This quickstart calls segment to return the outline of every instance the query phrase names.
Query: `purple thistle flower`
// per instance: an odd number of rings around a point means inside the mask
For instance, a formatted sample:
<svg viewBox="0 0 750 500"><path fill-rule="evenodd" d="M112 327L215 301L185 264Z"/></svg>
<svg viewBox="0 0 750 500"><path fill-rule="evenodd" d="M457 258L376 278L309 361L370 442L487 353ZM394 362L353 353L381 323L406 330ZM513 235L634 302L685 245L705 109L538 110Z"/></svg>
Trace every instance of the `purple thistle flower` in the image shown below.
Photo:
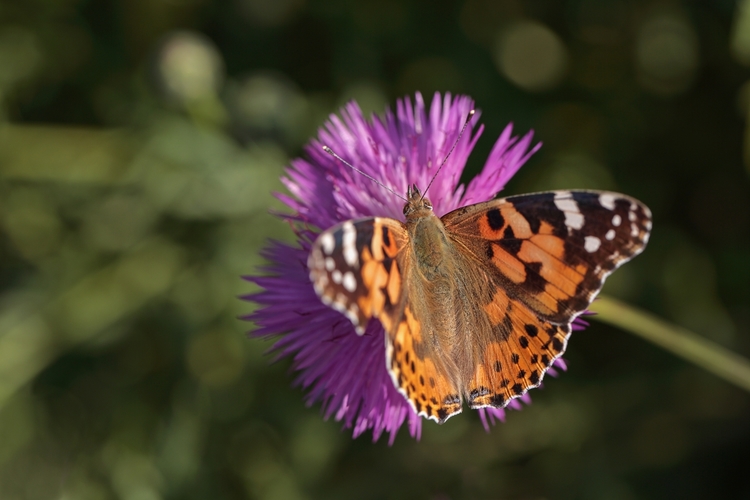
<svg viewBox="0 0 750 500"><path fill-rule="evenodd" d="M306 389L308 405L321 400L325 418L333 417L352 430L355 437L372 428L374 442L386 431L392 444L399 428L407 421L410 434L418 439L421 433L421 419L394 386L385 364L384 331L379 322L371 322L363 336L358 336L349 320L321 302L313 289L306 264L310 247L318 232L310 227L324 230L344 220L370 216L385 216L402 220L403 201L323 151L322 146L326 145L359 169L399 193L406 193L408 185L414 184L424 189L454 144L474 104L470 97L436 93L428 111L421 95L417 92L413 104L409 97L398 101L395 115L387 109L383 120L375 116L367 121L355 101L346 105L339 116L333 115L305 149L309 159L294 159L282 180L292 196L278 194L279 198L293 210L293 214L281 216L296 223L298 240L296 247L274 242L262 253L271 263L264 269L269 275L246 277L264 290L246 297L261 306L246 318L258 324L252 336L277 339L272 349L278 357L293 356L293 370L298 372L296 382ZM458 184L469 155L483 130L482 124L475 129L479 116L477 112L430 188L429 194L437 217L463 206L489 200L495 196L541 144L531 146L533 131L520 138L512 136L512 125L508 125L496 142L482 171L466 186ZM503 409L486 408L478 410L485 428L506 417ZM519 410L522 402L530 404L530 396L526 395L509 403L508 407ZM565 371L565 362L558 358L554 366ZM573 329L582 329L586 322L575 320ZM553 366L548 372L557 375Z"/></svg>

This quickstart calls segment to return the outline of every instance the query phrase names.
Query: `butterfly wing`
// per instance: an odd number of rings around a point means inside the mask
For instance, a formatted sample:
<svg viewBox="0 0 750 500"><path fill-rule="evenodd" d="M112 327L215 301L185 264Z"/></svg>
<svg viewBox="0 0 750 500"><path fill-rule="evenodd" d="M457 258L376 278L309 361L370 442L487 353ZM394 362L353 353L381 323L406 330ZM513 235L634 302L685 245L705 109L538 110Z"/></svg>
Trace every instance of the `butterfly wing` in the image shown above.
<svg viewBox="0 0 750 500"><path fill-rule="evenodd" d="M358 334L363 334L369 319L375 317L380 319L387 331L391 329L401 314L403 268L404 263L403 250L408 242L408 236L402 223L390 218L368 218L346 221L321 233L313 245L308 260L311 280L316 292L324 303L337 310L351 320Z"/></svg>
<svg viewBox="0 0 750 500"><path fill-rule="evenodd" d="M490 324L489 333L479 335L474 374L465 391L471 407L502 407L511 399L538 385L552 362L564 352L569 335L571 321L589 305L601 288L606 277L615 269L642 251L647 243L651 226L651 214L646 206L634 199L617 193L585 191L557 191L516 196L465 207L445 215L442 220L459 253L468 260L463 264L486 275L474 282L487 284L495 294L476 292L482 298L482 307Z"/></svg>
<svg viewBox="0 0 750 500"><path fill-rule="evenodd" d="M408 296L409 287L404 285L409 278L411 254L408 235L403 224L393 219L375 217L344 222L321 233L313 245L308 260L308 266L315 291L324 303L339 311L351 320L358 334L363 334L370 318L378 318L386 332L386 365L395 385L404 395L419 415L439 421L443 421L461 410L459 392L444 366L435 365L436 358L425 352L429 345L423 342L422 321L417 310L411 306Z"/></svg>

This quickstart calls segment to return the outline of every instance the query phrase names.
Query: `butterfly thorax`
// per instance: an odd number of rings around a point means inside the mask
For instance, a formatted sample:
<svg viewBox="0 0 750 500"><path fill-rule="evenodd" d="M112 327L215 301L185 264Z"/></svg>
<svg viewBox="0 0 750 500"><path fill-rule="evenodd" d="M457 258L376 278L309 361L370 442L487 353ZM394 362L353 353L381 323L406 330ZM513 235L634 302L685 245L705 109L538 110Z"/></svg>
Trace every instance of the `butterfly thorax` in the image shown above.
<svg viewBox="0 0 750 500"><path fill-rule="evenodd" d="M416 186L411 186L408 191L409 200L404 207L404 213L406 217L406 226L411 240L411 244L416 261L417 267L425 279L431 282L443 278L447 278L445 266L445 259L449 252L448 241L444 226L433 212L431 202L422 196Z"/></svg>

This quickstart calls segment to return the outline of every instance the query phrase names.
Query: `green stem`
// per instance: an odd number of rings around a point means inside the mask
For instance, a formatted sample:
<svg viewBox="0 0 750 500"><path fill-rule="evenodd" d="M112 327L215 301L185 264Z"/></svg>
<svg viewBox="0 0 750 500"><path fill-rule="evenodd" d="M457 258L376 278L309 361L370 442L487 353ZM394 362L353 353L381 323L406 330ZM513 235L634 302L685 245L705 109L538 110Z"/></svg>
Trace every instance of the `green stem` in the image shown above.
<svg viewBox="0 0 750 500"><path fill-rule="evenodd" d="M633 307L610 297L600 296L589 309L597 314L592 318L636 334L709 371L750 392L750 361L735 353L704 338L686 329L666 322L651 314Z"/></svg>

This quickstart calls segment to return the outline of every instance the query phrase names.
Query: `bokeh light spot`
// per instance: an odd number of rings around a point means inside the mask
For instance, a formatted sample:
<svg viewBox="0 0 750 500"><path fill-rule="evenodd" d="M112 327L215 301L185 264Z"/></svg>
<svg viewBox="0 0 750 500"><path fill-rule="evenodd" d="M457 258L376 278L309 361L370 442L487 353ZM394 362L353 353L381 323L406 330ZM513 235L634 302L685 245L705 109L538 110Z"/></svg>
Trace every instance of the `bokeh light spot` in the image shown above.
<svg viewBox="0 0 750 500"><path fill-rule="evenodd" d="M540 23L533 21L524 21L513 24L500 32L495 43L493 56L496 64L501 73L514 84L528 91L542 91L551 89L560 84L565 74L568 59L567 50L563 42L551 29Z"/></svg>

